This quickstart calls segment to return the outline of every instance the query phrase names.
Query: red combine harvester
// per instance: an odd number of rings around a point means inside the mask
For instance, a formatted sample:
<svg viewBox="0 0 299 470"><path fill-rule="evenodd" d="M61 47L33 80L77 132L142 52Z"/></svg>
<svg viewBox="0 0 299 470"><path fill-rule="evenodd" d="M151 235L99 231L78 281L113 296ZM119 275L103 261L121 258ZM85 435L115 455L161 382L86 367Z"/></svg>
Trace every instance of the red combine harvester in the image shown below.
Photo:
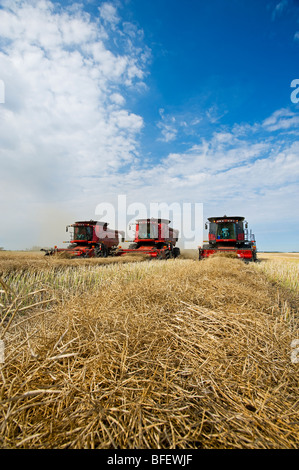
<svg viewBox="0 0 299 470"><path fill-rule="evenodd" d="M119 243L119 237L123 238L124 232L108 229L108 225L106 222L102 222L90 220L91 221L79 221L66 227L67 233L70 227L73 229L72 239L70 241L70 245L66 248L55 248L48 250L44 250L46 255L52 255L56 253L66 253L72 258L82 257L86 258L93 257L106 257L114 253Z"/></svg>
<svg viewBox="0 0 299 470"><path fill-rule="evenodd" d="M180 249L175 246L179 236L179 231L169 227L170 220L150 218L151 219L137 219L135 225L135 237L133 242L128 249L121 249L117 250L116 255L118 256L126 254L144 254L154 258L163 259L176 258L180 253Z"/></svg>
<svg viewBox="0 0 299 470"><path fill-rule="evenodd" d="M235 253L237 256L245 261L257 261L255 236L250 232L248 236L248 223L246 222L244 217L227 217L226 215L222 217L214 217L208 218L209 224L209 237L208 244L204 244L203 247L199 247L199 260L206 258L215 253L223 252L224 253ZM208 229L208 223L207 222L204 229Z"/></svg>

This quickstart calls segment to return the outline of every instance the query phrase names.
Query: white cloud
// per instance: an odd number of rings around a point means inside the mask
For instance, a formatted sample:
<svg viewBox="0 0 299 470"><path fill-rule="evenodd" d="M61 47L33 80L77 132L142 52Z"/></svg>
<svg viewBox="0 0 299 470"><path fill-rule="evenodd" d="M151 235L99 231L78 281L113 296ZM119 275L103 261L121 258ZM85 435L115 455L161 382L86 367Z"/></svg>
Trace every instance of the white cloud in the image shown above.
<svg viewBox="0 0 299 470"><path fill-rule="evenodd" d="M176 128L168 124L164 123L160 123L159 122L158 127L160 127L162 136L159 140L166 142L169 142L175 140L176 137L178 132Z"/></svg>
<svg viewBox="0 0 299 470"><path fill-rule="evenodd" d="M114 25L118 23L120 20L116 9L111 3L105 2L99 7L100 17L107 22L108 22Z"/></svg>
<svg viewBox="0 0 299 470"><path fill-rule="evenodd" d="M44 48L49 52L58 46L64 46L79 45L85 42L95 39L101 33L95 24L90 22L87 14L79 10L71 15L66 10L60 13L55 11L54 5L49 1L36 0L32 2L21 0L19 1L13 0L6 2L1 2L8 7L4 10L0 10L1 32L1 36L16 42L19 47L23 44L24 48L29 43Z"/></svg>
<svg viewBox="0 0 299 470"><path fill-rule="evenodd" d="M120 105L124 105L125 101L124 97L119 93L112 93L110 96L110 100L114 103Z"/></svg>
<svg viewBox="0 0 299 470"><path fill-rule="evenodd" d="M164 110L162 107L159 111L159 113L161 117L161 121L157 123L157 127L162 130L161 131L162 137L159 138L159 140L166 142L174 141L177 135L178 131L176 127L177 126L175 117L173 116L169 116L164 114Z"/></svg>
<svg viewBox="0 0 299 470"><path fill-rule="evenodd" d="M219 121L227 112L226 111L221 113L219 111L217 106L211 106L206 112L206 116L210 122L214 124L215 123Z"/></svg>
<svg viewBox="0 0 299 470"><path fill-rule="evenodd" d="M0 10L0 22L6 26L1 30L2 40L9 40L2 48L0 55L1 77L6 85L6 104L0 108L2 124L0 131L2 139L7 144L0 149L1 159L5 160L7 155L11 155L10 161L15 160L17 167L29 172L33 170L38 171L40 165L52 173L54 162L57 171L61 173L66 172L74 176L81 173L80 165L84 154L85 167L92 171L105 168L110 165L117 167L137 153L137 142L135 138L143 124L142 118L124 109L125 99L118 89L127 83L142 79L143 73L137 63L137 58L123 54L115 55L107 48L99 37L97 27L83 11L79 10L75 18L64 11L57 13L50 2L38 1L33 5L25 1L17 2L10 1L11 10ZM119 129L126 129L126 134L119 135ZM105 146L109 141L109 153ZM69 46L78 45L75 49Z"/></svg>
<svg viewBox="0 0 299 470"><path fill-rule="evenodd" d="M281 0L275 7L272 13L272 18L273 20L277 17L281 15L283 11L287 8L288 4L288 0Z"/></svg>
<svg viewBox="0 0 299 470"><path fill-rule="evenodd" d="M86 179L117 171L124 165L134 161L139 157L138 136L143 126L143 118L125 108L126 87L142 85L146 60L141 56L142 44L137 42L135 48L131 37L129 51L124 40L118 51L110 49L105 43L111 41L112 34L124 37L124 33L116 30L112 33L105 30L100 20L94 20L78 5L68 9L47 1L3 0L0 12L0 77L5 85L5 103L0 105L0 151L1 173L0 198L1 213L8 218L13 214L17 219L24 211L23 204L28 202L27 211L31 213L31 222L34 226L39 225L31 208L40 203L46 204L67 201L86 199L85 195L89 188L85 185ZM109 4L102 4L101 16L116 24L117 14L115 8L110 8ZM97 187L97 198L103 197L102 187Z"/></svg>
<svg viewBox="0 0 299 470"><path fill-rule="evenodd" d="M263 125L265 129L271 132L278 131L276 130L281 130L294 129L299 127L299 116L287 109L276 110L268 119L264 120Z"/></svg>

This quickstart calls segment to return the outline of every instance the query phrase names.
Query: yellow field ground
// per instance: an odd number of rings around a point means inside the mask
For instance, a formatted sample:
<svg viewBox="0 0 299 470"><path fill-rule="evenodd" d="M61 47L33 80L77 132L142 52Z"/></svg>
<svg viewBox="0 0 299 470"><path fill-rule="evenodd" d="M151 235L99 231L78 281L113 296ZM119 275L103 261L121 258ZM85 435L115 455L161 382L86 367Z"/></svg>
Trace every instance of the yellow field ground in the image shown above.
<svg viewBox="0 0 299 470"><path fill-rule="evenodd" d="M265 260L269 261L270 260L289 261L294 261L299 262L299 253L258 253L258 258L261 260Z"/></svg>
<svg viewBox="0 0 299 470"><path fill-rule="evenodd" d="M198 262L195 253L183 253L181 258L167 261L137 261L131 258L96 260L70 260L46 257L39 253L1 252L0 257L0 330L2 350L0 393L0 448L92 448L117 449L221 448L260 449L299 448L298 372L299 368L298 334L299 264L292 254L259 254L260 262L248 265L237 259L218 257Z"/></svg>

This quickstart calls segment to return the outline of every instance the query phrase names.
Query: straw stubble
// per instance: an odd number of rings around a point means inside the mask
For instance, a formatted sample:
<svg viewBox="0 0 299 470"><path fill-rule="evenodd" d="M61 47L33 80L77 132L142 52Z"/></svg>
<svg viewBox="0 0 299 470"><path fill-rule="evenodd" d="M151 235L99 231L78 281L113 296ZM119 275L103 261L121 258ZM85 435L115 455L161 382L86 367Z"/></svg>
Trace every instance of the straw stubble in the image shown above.
<svg viewBox="0 0 299 470"><path fill-rule="evenodd" d="M299 443L298 404L298 365L290 361L290 345L298 327L295 310L288 306L292 322L285 317L283 292L269 282L263 272L234 259L212 258L203 262L181 259L168 261L122 264L99 268L94 266L77 270L66 266L59 274L60 281L47 297L57 299L46 307L44 315L37 315L37 305L26 318L15 317L6 333L6 350L11 359L2 364L1 408L2 420L0 431L1 446L5 448L216 448L297 448ZM74 290L67 269L73 270Z"/></svg>

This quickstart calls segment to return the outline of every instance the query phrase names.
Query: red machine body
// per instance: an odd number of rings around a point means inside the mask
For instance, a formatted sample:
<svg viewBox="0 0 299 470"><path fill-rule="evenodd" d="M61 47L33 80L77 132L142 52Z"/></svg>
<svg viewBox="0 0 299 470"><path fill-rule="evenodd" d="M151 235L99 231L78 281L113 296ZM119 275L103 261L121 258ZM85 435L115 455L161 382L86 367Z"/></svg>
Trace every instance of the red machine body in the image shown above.
<svg viewBox="0 0 299 470"><path fill-rule="evenodd" d="M146 254L153 258L163 259L176 258L180 253L180 249L175 246L179 236L179 231L169 227L170 220L150 218L146 219L137 219L135 225L135 237L133 242L128 249L121 249L117 250L116 255L121 255L133 253Z"/></svg>
<svg viewBox="0 0 299 470"><path fill-rule="evenodd" d="M257 261L256 252L257 254L255 237L252 233L248 234L248 223L246 222L244 217L234 216L236 217L227 217L226 215L222 217L213 217L209 218L205 228L207 229L209 224L208 238L209 236L208 244L204 244L203 247L199 247L199 259L206 258L213 254L221 252L228 253L235 253L237 256L245 261Z"/></svg>
<svg viewBox="0 0 299 470"><path fill-rule="evenodd" d="M120 236L123 238L123 232L118 231L116 230L108 229L108 225L106 222L102 222L90 220L91 221L79 221L65 227L67 232L71 227L72 231L70 245L66 248L56 248L49 250L42 250L46 251L46 255L51 255L57 253L68 253L70 257L74 258L79 257L106 257L114 252L118 245Z"/></svg>

